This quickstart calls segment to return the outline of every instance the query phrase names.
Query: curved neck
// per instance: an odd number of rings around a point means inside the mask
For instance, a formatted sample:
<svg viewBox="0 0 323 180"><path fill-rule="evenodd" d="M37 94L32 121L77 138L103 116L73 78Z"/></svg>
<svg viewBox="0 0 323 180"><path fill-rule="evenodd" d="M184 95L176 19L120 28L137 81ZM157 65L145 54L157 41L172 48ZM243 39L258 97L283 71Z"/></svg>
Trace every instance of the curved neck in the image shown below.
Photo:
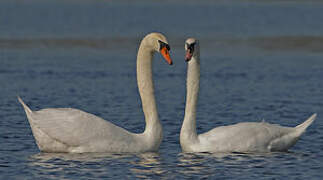
<svg viewBox="0 0 323 180"><path fill-rule="evenodd" d="M191 142L195 140L197 140L196 123L196 109L198 98L199 87L200 75L200 66L199 61L195 58L199 58L198 56L196 57L192 57L192 58L188 64L187 71L187 89L185 113L184 119L180 134L181 142L186 140Z"/></svg>
<svg viewBox="0 0 323 180"><path fill-rule="evenodd" d="M144 113L146 124L144 134L152 138L154 137L153 141L157 140L157 144L161 142L162 134L162 127L159 120L155 99L154 92L154 87L152 77L152 62L154 51L151 46L145 46L144 40L140 46L138 51L137 60L137 82L140 95L142 104L142 108Z"/></svg>

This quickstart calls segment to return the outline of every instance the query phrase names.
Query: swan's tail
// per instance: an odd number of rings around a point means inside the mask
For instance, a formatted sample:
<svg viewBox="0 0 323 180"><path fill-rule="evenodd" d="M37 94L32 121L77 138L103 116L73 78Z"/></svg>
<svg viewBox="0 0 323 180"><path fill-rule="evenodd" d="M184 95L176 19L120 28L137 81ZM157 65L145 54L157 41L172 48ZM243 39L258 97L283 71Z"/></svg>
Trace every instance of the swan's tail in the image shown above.
<svg viewBox="0 0 323 180"><path fill-rule="evenodd" d="M17 96L18 100L22 105L26 113L27 114L31 114L32 112L32 110L24 103L22 99L18 96L18 98Z"/></svg>
<svg viewBox="0 0 323 180"><path fill-rule="evenodd" d="M316 119L317 115L315 112L313 115L304 122L301 124L295 127L296 130L301 134L302 134L306 131L307 127L311 125L314 120Z"/></svg>

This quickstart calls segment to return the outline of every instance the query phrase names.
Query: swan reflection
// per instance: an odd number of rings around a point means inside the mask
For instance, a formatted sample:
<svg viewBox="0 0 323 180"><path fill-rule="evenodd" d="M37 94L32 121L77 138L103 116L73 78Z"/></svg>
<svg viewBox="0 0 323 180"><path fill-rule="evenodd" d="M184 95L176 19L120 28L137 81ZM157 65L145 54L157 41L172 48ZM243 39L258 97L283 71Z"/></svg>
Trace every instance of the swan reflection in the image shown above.
<svg viewBox="0 0 323 180"><path fill-rule="evenodd" d="M143 153L141 154L137 154L137 157L139 157L137 160L132 162L133 166L133 167L130 168L131 172L133 173L135 177L140 178L144 178L155 177L153 176L159 177L165 173L167 171L163 169L160 160L160 155L157 153Z"/></svg>
<svg viewBox="0 0 323 180"><path fill-rule="evenodd" d="M34 176L38 178L47 178L48 174L55 175L55 178L65 178L77 174L81 176L101 178L118 174L121 171L128 172L121 168L126 167L129 160L133 160L136 156L132 154L122 154L100 153L83 153L79 154L75 153L39 153L29 157L28 169L32 170L34 172Z"/></svg>
<svg viewBox="0 0 323 180"><path fill-rule="evenodd" d="M228 172L236 172L247 171L251 170L255 168L260 169L264 169L269 166L272 166L273 162L282 161L279 159L286 158L287 155L293 157L291 158L300 157L297 154L289 152L277 152L273 153L180 153L178 156L178 161L179 173L185 176L192 177L190 176L198 175L202 178L210 178L213 176L220 177L222 176L226 177ZM274 174L275 172L266 171L269 173ZM244 166L244 170L240 168ZM214 172L211 174L208 172Z"/></svg>
<svg viewBox="0 0 323 180"><path fill-rule="evenodd" d="M55 174L55 177L64 177L68 174L84 174L84 176L97 177L101 178L106 177L113 177L114 174L123 174L125 178L135 177L140 178L150 178L155 176L158 177L167 171L162 168L159 154L155 153L122 154L100 153L83 153L79 154L75 153L39 153L31 156L29 158L28 168L35 172L35 177L44 178L45 174Z"/></svg>
<svg viewBox="0 0 323 180"><path fill-rule="evenodd" d="M46 162L59 159L63 161L75 161L96 162L101 161L104 159L120 159L130 157L134 155L130 154L125 154L105 153L44 153L40 152L42 153L35 154L31 156L30 157L31 160L37 160L37 162Z"/></svg>
<svg viewBox="0 0 323 180"><path fill-rule="evenodd" d="M208 167L206 165L205 161L207 161L207 156L211 154L209 153L180 153L178 156L178 165L176 166L180 167L179 169L179 173L189 176L196 174L206 174L202 172L204 171L207 171ZM207 177L202 177L204 178L208 177L206 176Z"/></svg>

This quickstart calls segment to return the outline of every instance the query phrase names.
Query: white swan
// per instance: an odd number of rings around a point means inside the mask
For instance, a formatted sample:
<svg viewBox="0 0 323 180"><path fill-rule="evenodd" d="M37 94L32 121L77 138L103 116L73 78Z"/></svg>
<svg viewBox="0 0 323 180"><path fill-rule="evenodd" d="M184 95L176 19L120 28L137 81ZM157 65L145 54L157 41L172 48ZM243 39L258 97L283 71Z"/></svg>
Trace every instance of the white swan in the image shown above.
<svg viewBox="0 0 323 180"><path fill-rule="evenodd" d="M151 33L144 37L140 45L137 56L137 81L146 123L145 131L140 134L132 133L101 118L86 112L77 109L67 108L54 108L44 109L37 111L32 111L18 96L18 99L23 106L30 124L35 139L40 151L47 152L74 152L78 153L89 152L113 152L117 153L126 152L137 152L158 151L162 138L162 127L158 115L154 94L154 87L152 77L152 62L153 56L156 51L161 53L168 63L173 64L169 54L170 49L165 36L159 33Z"/></svg>
<svg viewBox="0 0 323 180"><path fill-rule="evenodd" d="M195 38L190 38L186 40L185 46L186 54L185 60L188 61L187 78L187 91L185 113L184 119L180 134L180 143L183 151L186 152L262 152L281 151L285 151L296 143L300 136L304 133L306 129L316 118L316 114L314 114L307 120L303 123L295 127L283 127L278 125L261 122L260 123L250 122L239 123L234 125L217 127L203 134L197 135L196 128L196 109L198 97L200 73L199 43Z"/></svg>

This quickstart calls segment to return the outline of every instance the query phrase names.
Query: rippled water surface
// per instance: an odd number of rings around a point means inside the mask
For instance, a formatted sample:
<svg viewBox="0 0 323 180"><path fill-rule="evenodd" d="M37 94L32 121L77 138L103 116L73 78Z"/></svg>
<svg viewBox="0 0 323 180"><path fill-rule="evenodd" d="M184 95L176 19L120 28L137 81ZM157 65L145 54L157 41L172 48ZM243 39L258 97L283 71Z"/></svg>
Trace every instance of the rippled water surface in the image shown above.
<svg viewBox="0 0 323 180"><path fill-rule="evenodd" d="M27 1L5 0L0 3L0 179L72 179L110 178L132 179L137 178L162 179L322 179L323 159L323 79L323 1L317 1L198 1L98 1L47 1L33 0ZM166 35L171 46L174 66L168 66L159 55L154 56L154 77L159 114L164 128L164 139L158 153L129 154L99 154L95 153L71 154L40 153L36 145L27 120L22 108L16 100L18 94L34 110L50 107L73 107L95 114L133 132L141 133L144 128L144 121L136 83L136 52L141 38L146 34L153 31L160 31ZM252 154L210 154L206 153L188 154L182 153L179 144L179 133L184 113L186 66L184 59L184 40L191 36L199 38L201 46L201 87L197 113L198 133L205 132L213 127L247 121L266 121L287 126L296 126L314 113L318 113L318 118L290 151L286 153Z"/></svg>

